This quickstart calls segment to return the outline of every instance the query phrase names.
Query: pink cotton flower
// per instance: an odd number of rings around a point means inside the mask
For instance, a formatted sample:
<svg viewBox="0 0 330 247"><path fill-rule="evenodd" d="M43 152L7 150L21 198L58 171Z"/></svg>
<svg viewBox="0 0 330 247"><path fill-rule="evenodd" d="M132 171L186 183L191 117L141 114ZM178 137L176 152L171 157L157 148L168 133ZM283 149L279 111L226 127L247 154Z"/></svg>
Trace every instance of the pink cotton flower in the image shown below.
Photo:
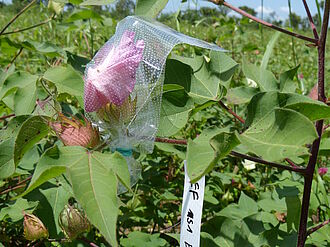
<svg viewBox="0 0 330 247"><path fill-rule="evenodd" d="M328 171L328 168L324 167L322 167L318 169L318 172L320 176L321 176L325 175Z"/></svg>
<svg viewBox="0 0 330 247"><path fill-rule="evenodd" d="M84 79L85 83L84 103L86 112L92 112L97 110L108 103L113 103L116 105L122 105L133 90L136 82L136 71L142 59L145 45L144 40L139 40L134 44L134 39L135 33L126 30L117 46L105 44L98 53L94 59L94 64L89 67Z"/></svg>

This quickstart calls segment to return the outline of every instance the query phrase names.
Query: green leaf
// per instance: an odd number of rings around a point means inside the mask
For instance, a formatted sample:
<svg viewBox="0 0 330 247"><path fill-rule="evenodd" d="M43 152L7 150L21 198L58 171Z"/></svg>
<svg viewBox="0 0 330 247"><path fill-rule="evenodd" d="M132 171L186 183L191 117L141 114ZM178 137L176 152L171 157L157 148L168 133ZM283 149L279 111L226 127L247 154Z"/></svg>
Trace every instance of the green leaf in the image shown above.
<svg viewBox="0 0 330 247"><path fill-rule="evenodd" d="M14 55L20 48L20 44L15 42L14 42L8 38L2 36L0 40L0 49L2 53L7 55L8 56Z"/></svg>
<svg viewBox="0 0 330 247"><path fill-rule="evenodd" d="M242 69L245 76L249 79L254 81L259 87L261 91L273 91L278 90L278 83L275 77L272 72L269 71L261 68L255 65L248 63L244 58L243 60Z"/></svg>
<svg viewBox="0 0 330 247"><path fill-rule="evenodd" d="M36 83L35 81L30 84L22 88L18 88L15 94L14 99L14 107L15 115L17 116L22 115L26 115L31 114L34 108L35 108L37 97L37 90Z"/></svg>
<svg viewBox="0 0 330 247"><path fill-rule="evenodd" d="M44 152L39 161L37 165L31 180L27 189L21 194L17 197L21 197L24 196L32 191L39 186L53 178L54 178L62 174L66 171L66 164L62 161L66 159L67 159L68 162L71 162L69 155L63 154L61 155L61 159L59 159L59 155L57 146L53 146L55 147L49 149L45 152Z"/></svg>
<svg viewBox="0 0 330 247"><path fill-rule="evenodd" d="M220 83L221 81L218 74L211 70L211 65L207 63L203 56L198 56L194 58L189 58L174 56L174 58L190 66L193 70L193 74L191 78L191 83L190 90L188 94L193 98L197 104L202 104L210 100L215 101L219 100L221 97L221 91L222 89ZM219 69L219 65L216 61L212 66L213 69ZM214 60L218 59L218 56L214 55L215 59ZM226 75L226 70L222 72ZM227 68L225 66L224 70Z"/></svg>
<svg viewBox="0 0 330 247"><path fill-rule="evenodd" d="M149 17L154 18L156 18L160 12L164 9L168 1L169 0L159 0L155 1L153 0L137 0L135 12L136 15L140 15Z"/></svg>
<svg viewBox="0 0 330 247"><path fill-rule="evenodd" d="M14 222L16 222L22 219L23 218L23 214L22 212L23 210L28 213L32 213L35 208L37 207L38 203L39 202L30 202L25 199L21 198L19 198L12 204L8 205L8 206L1 209L0 214L0 221L1 221L7 216Z"/></svg>
<svg viewBox="0 0 330 247"><path fill-rule="evenodd" d="M57 89L59 93L68 93L81 99L84 92L84 82L82 78L82 75L80 74L71 67L70 66L66 67L61 66L48 69L45 73L43 77L45 79L55 84Z"/></svg>
<svg viewBox="0 0 330 247"><path fill-rule="evenodd" d="M287 207L287 215L286 219L287 223L287 231L290 232L291 232L292 229L297 230L298 230L299 225L300 213L301 207L301 203L299 197L300 196L287 196L285 199Z"/></svg>
<svg viewBox="0 0 330 247"><path fill-rule="evenodd" d="M296 89L296 86L294 82L293 81L294 78L297 74L298 68L299 70L300 65L297 66L289 70L284 72L285 73L280 74L280 81L279 79L280 86L280 90L281 92L290 93L294 93Z"/></svg>
<svg viewBox="0 0 330 247"><path fill-rule="evenodd" d="M256 202L245 194L246 193L242 192L239 199L238 204L239 208L244 211L251 215L257 213L258 211L258 207Z"/></svg>
<svg viewBox="0 0 330 247"><path fill-rule="evenodd" d="M0 179L4 179L10 177L15 171L15 166L13 158L14 156L14 138L10 139L8 139L0 143Z"/></svg>
<svg viewBox="0 0 330 247"><path fill-rule="evenodd" d="M162 150L169 153L178 155L178 157L184 160L186 157L186 156L185 152L181 151L176 148L175 147L173 144L167 143L163 143L157 142L156 141L155 146L161 150Z"/></svg>
<svg viewBox="0 0 330 247"><path fill-rule="evenodd" d="M95 5L97 6L110 4L116 1L114 0L86 0L79 5L83 6L90 5Z"/></svg>
<svg viewBox="0 0 330 247"><path fill-rule="evenodd" d="M28 50L35 51L39 52L40 53L53 58L54 57L60 56L64 58L66 58L66 54L64 50L61 48L57 46L52 43L48 42L39 42L31 40L29 40L21 43L24 48Z"/></svg>
<svg viewBox="0 0 330 247"><path fill-rule="evenodd" d="M228 91L226 97L228 101L228 103L233 104L239 105L242 104L247 103L251 100L253 96L257 94L259 91L257 88L242 86L241 87L231 88Z"/></svg>
<svg viewBox="0 0 330 247"><path fill-rule="evenodd" d="M250 126L253 120L256 125L257 123L264 126L262 127L264 128L270 125L274 120L274 109L277 107L282 107L292 109L299 112L307 117L311 120L315 120L330 117L330 107L320 102L313 100L308 97L296 94L287 93L271 92L267 93L260 93L254 96L250 102L248 106L248 116L246 122L246 126Z"/></svg>
<svg viewBox="0 0 330 247"><path fill-rule="evenodd" d="M266 70L267 68L268 63L272 53L277 40L279 37L281 33L279 32L275 32L275 33L272 37L268 44L267 43L266 51L263 57L261 64L261 69Z"/></svg>
<svg viewBox="0 0 330 247"><path fill-rule="evenodd" d="M239 143L234 133L231 133L227 131L216 128L210 128L205 130L194 140L189 140L187 150L187 169L189 177L192 183L197 181L203 176L212 170L213 168L218 162L220 160L227 156L232 149L239 144Z"/></svg>
<svg viewBox="0 0 330 247"><path fill-rule="evenodd" d="M219 216L224 216L230 218L234 220L241 220L245 218L258 213L258 208L257 204L254 200L247 196L242 191L238 204L229 204L226 208L222 209L219 213L216 214Z"/></svg>
<svg viewBox="0 0 330 247"><path fill-rule="evenodd" d="M38 76L32 75L31 74L26 72L22 72L18 71L8 77L2 86L0 92L0 99L2 99L8 95L15 92L17 88L24 88L30 85L33 85L33 83L35 84L38 78Z"/></svg>
<svg viewBox="0 0 330 247"><path fill-rule="evenodd" d="M160 238L160 234L152 234L136 231L135 231L128 234L127 238L122 238L120 241L121 246L126 247L161 247L166 246L167 243L165 239Z"/></svg>
<svg viewBox="0 0 330 247"><path fill-rule="evenodd" d="M325 226L312 233L307 239L305 244L309 244L313 246L326 247L329 245L330 241L330 237L329 233L330 229L330 225L329 224ZM315 225L316 226L311 226L313 227L317 226Z"/></svg>
<svg viewBox="0 0 330 247"><path fill-rule="evenodd" d="M67 63L71 65L74 69L84 74L85 68L87 63L88 64L90 61L91 60L85 57L74 54L67 51L67 59L68 57Z"/></svg>
<svg viewBox="0 0 330 247"><path fill-rule="evenodd" d="M17 116L19 117L12 118L8 123L5 129L1 129L0 132L0 141L2 141L13 138L16 138L17 134L19 131L20 127L29 116Z"/></svg>
<svg viewBox="0 0 330 247"><path fill-rule="evenodd" d="M264 198L257 202L259 207L264 211L269 212L277 211L278 212L285 212L286 210L286 205L285 200L284 198L280 199L279 200L278 196L276 197Z"/></svg>
<svg viewBox="0 0 330 247"><path fill-rule="evenodd" d="M264 159L271 161L281 160L285 158L297 157L301 155L308 154L308 149L305 145L314 141L318 136L314 127L313 123L301 114L292 110L276 108L274 112L274 118L273 122L258 122L250 126L250 128L238 137L244 147L248 150L260 156Z"/></svg>
<svg viewBox="0 0 330 247"><path fill-rule="evenodd" d="M322 137L319 150L319 154L322 155L326 156L330 155L330 138L328 137Z"/></svg>
<svg viewBox="0 0 330 247"><path fill-rule="evenodd" d="M164 86L168 84L176 84L181 86L188 92L190 91L191 83L191 79L193 71L191 67L188 65L176 59L167 59L166 63L165 72Z"/></svg>
<svg viewBox="0 0 330 247"><path fill-rule="evenodd" d="M220 245L218 245L216 239L215 239L209 234L205 232L201 232L201 240L200 238L201 242L201 246L216 247L220 247Z"/></svg>
<svg viewBox="0 0 330 247"><path fill-rule="evenodd" d="M21 160L18 165L18 168L21 169L31 171L35 169L35 165L38 161L40 157L39 158L39 153L38 148L35 144L29 151L27 151Z"/></svg>
<svg viewBox="0 0 330 247"><path fill-rule="evenodd" d="M169 101L163 98L161 108L161 113L159 125L157 135L162 136L171 136L175 134L182 128L187 124L189 112L193 106L191 99L190 101L189 99L186 105L182 107L171 104Z"/></svg>
<svg viewBox="0 0 330 247"><path fill-rule="evenodd" d="M84 209L91 223L95 225L106 239L112 246L117 246L116 237L116 227L118 211L117 186L117 180L115 172L111 169L117 166L122 167L128 172L128 168L126 162L124 164L122 157L117 154L104 154L97 152L90 153L85 149L81 147L65 147L60 150L70 155L70 160L76 160L73 162L68 162L67 170L75 197ZM122 177L121 181L125 181Z"/></svg>
<svg viewBox="0 0 330 247"><path fill-rule="evenodd" d="M234 73L238 67L238 65L232 58L228 56L223 52L215 51L211 51L210 54L210 69L212 72L212 74L217 76L220 80L222 85L223 85L227 88L229 88L229 85L232 77Z"/></svg>
<svg viewBox="0 0 330 247"><path fill-rule="evenodd" d="M116 152L112 154L95 152L93 157L99 164L105 166L114 171L118 179L126 188L130 188L130 177L127 165L122 164L126 164L126 160L120 153Z"/></svg>
<svg viewBox="0 0 330 247"><path fill-rule="evenodd" d="M22 125L19 131L15 141L14 156L14 160L16 166L22 158L25 153L43 138L48 134L49 130L49 128L44 118L40 116L33 116L25 121Z"/></svg>
<svg viewBox="0 0 330 247"><path fill-rule="evenodd" d="M92 10L88 9L84 9L79 11L78 11L72 14L66 21L69 22L73 22L79 20L95 19L96 20L103 20L102 16L100 15L96 12Z"/></svg>
<svg viewBox="0 0 330 247"><path fill-rule="evenodd" d="M14 73L15 69L15 65L14 64L12 65L7 69L0 69L0 87L2 86L4 82L8 77Z"/></svg>
<svg viewBox="0 0 330 247"><path fill-rule="evenodd" d="M313 100L306 96L304 96L296 94L286 94L287 98L285 108L293 109L294 110L304 115L313 121L315 120L326 119L330 118L330 107L325 104L325 103L318 101Z"/></svg>
<svg viewBox="0 0 330 247"><path fill-rule="evenodd" d="M163 98L167 100L170 103L178 107L184 107L187 103L187 102L190 98L182 86L175 84L165 84L163 88ZM192 103L191 106L193 106Z"/></svg>

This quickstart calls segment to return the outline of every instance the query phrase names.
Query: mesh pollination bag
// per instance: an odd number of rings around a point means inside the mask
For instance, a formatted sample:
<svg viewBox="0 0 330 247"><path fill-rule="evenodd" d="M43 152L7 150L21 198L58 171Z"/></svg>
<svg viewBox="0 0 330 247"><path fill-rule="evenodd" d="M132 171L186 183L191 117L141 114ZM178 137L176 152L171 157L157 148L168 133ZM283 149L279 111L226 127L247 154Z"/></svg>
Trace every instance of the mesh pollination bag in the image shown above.
<svg viewBox="0 0 330 247"><path fill-rule="evenodd" d="M97 53L90 63L86 66L84 79L85 83L84 96L85 111L94 124L98 125L105 138L109 140L111 149L119 151L126 157L131 175L131 185L137 181L139 174L139 168L132 156L132 149L134 148L141 152L152 153L155 137L160 117L160 111L166 59L175 45L182 43L218 51L223 51L223 49L213 44L184 35L156 21L134 16L129 16L118 23L115 34Z"/></svg>

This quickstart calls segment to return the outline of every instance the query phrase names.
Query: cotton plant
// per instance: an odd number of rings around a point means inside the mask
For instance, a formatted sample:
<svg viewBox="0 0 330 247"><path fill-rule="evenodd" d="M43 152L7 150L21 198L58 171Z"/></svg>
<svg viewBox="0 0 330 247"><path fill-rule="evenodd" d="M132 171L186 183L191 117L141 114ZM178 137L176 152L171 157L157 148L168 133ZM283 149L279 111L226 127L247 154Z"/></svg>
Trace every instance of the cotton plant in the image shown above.
<svg viewBox="0 0 330 247"><path fill-rule="evenodd" d="M104 140L108 142L112 151L118 151L126 158L131 176L131 185L137 181L140 171L139 166L132 156L134 150L146 153L151 153L153 149L153 143L157 132L160 115L161 100L166 60L167 57L175 45L184 43L214 50L223 50L218 46L186 36L155 21L133 16L129 16L118 24L115 35L100 49L90 63L86 66L84 80L84 106L87 117L99 128Z"/></svg>

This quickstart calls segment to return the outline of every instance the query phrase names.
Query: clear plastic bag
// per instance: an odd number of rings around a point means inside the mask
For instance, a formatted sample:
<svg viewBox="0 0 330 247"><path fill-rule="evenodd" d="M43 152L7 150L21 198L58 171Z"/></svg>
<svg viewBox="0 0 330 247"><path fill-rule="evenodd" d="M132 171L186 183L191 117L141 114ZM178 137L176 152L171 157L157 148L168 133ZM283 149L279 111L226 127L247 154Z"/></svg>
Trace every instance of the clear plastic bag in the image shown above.
<svg viewBox="0 0 330 247"><path fill-rule="evenodd" d="M99 126L102 131L109 138L111 148L118 151L136 148L141 152L152 153L155 137L159 123L166 58L175 45L183 43L211 50L223 51L223 49L213 44L184 35L156 21L130 15L118 23L115 35L100 49L93 59L87 66L85 72L85 93L84 97L85 109L90 119Z"/></svg>

